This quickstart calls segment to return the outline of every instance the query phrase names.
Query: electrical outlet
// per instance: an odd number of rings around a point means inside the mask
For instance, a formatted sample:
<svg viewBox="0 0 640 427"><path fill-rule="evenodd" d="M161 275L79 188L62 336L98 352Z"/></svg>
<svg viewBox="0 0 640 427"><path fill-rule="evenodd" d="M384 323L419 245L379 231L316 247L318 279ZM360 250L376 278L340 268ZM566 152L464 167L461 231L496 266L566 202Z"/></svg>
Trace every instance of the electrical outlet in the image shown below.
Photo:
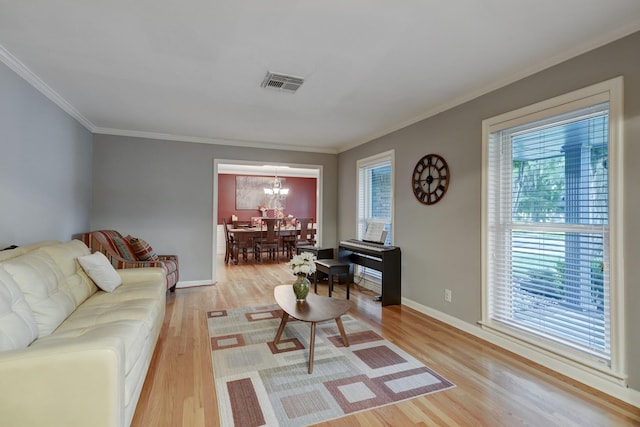
<svg viewBox="0 0 640 427"><path fill-rule="evenodd" d="M445 301L446 302L451 303L452 301L452 291L449 289L445 289L444 297Z"/></svg>

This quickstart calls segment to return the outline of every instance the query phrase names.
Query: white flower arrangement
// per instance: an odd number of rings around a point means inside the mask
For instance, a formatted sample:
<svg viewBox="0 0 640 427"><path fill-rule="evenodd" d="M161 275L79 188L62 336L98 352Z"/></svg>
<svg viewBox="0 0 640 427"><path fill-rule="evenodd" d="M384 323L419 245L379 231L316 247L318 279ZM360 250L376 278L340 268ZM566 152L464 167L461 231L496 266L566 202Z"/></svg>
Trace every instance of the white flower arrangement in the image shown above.
<svg viewBox="0 0 640 427"><path fill-rule="evenodd" d="M315 260L316 259L315 255L309 252L302 252L301 254L295 255L293 257L288 264L292 270L294 275L303 275L308 276L316 271Z"/></svg>

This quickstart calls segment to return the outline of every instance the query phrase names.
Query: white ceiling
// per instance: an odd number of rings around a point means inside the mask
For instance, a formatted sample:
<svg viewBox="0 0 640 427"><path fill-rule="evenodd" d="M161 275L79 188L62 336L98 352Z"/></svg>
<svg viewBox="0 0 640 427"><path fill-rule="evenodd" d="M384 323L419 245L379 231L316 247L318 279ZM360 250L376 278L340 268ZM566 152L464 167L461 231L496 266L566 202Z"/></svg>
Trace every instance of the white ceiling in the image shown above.
<svg viewBox="0 0 640 427"><path fill-rule="evenodd" d="M328 152L339 152L393 131L566 59L640 29L640 0L401 0L325 0L321 1L285 0L0 0L0 59L46 94L93 132L204 142ZM268 70L303 77L305 82L295 95L259 87Z"/></svg>

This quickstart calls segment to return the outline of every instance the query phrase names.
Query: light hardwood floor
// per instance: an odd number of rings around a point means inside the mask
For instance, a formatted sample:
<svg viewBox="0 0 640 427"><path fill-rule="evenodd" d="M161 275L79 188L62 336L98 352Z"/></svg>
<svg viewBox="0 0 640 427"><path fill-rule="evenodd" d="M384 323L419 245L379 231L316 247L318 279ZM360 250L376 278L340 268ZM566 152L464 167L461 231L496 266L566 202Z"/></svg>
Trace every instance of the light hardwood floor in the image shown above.
<svg viewBox="0 0 640 427"><path fill-rule="evenodd" d="M350 314L368 323L383 336L456 384L457 388L323 423L317 426L523 426L640 426L640 409L616 400L455 329L404 306L388 306L384 308L372 301L373 293L352 286ZM219 281L216 285L181 289L168 295L165 322L139 402L132 425L136 427L186 427L219 426L205 312L216 309L273 304L273 286L294 281L285 263L257 265L226 265L218 258ZM333 297L344 298L344 285L339 285ZM327 282L319 286L318 294L327 295Z"/></svg>

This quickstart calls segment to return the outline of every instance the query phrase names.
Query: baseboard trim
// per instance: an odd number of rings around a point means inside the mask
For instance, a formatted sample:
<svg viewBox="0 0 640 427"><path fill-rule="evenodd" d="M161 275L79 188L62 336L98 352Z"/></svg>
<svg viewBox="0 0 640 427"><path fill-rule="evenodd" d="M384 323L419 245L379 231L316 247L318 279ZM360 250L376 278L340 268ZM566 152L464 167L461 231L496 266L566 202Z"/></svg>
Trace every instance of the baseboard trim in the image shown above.
<svg viewBox="0 0 640 427"><path fill-rule="evenodd" d="M216 284L216 280L199 280L197 281L179 281L176 286L177 289L192 287L203 286L212 285Z"/></svg>
<svg viewBox="0 0 640 427"><path fill-rule="evenodd" d="M403 297L402 304L428 316L432 317L446 324L532 361L608 395L636 407L640 407L640 391L620 385L572 365L549 355L508 339L502 338L452 316Z"/></svg>

